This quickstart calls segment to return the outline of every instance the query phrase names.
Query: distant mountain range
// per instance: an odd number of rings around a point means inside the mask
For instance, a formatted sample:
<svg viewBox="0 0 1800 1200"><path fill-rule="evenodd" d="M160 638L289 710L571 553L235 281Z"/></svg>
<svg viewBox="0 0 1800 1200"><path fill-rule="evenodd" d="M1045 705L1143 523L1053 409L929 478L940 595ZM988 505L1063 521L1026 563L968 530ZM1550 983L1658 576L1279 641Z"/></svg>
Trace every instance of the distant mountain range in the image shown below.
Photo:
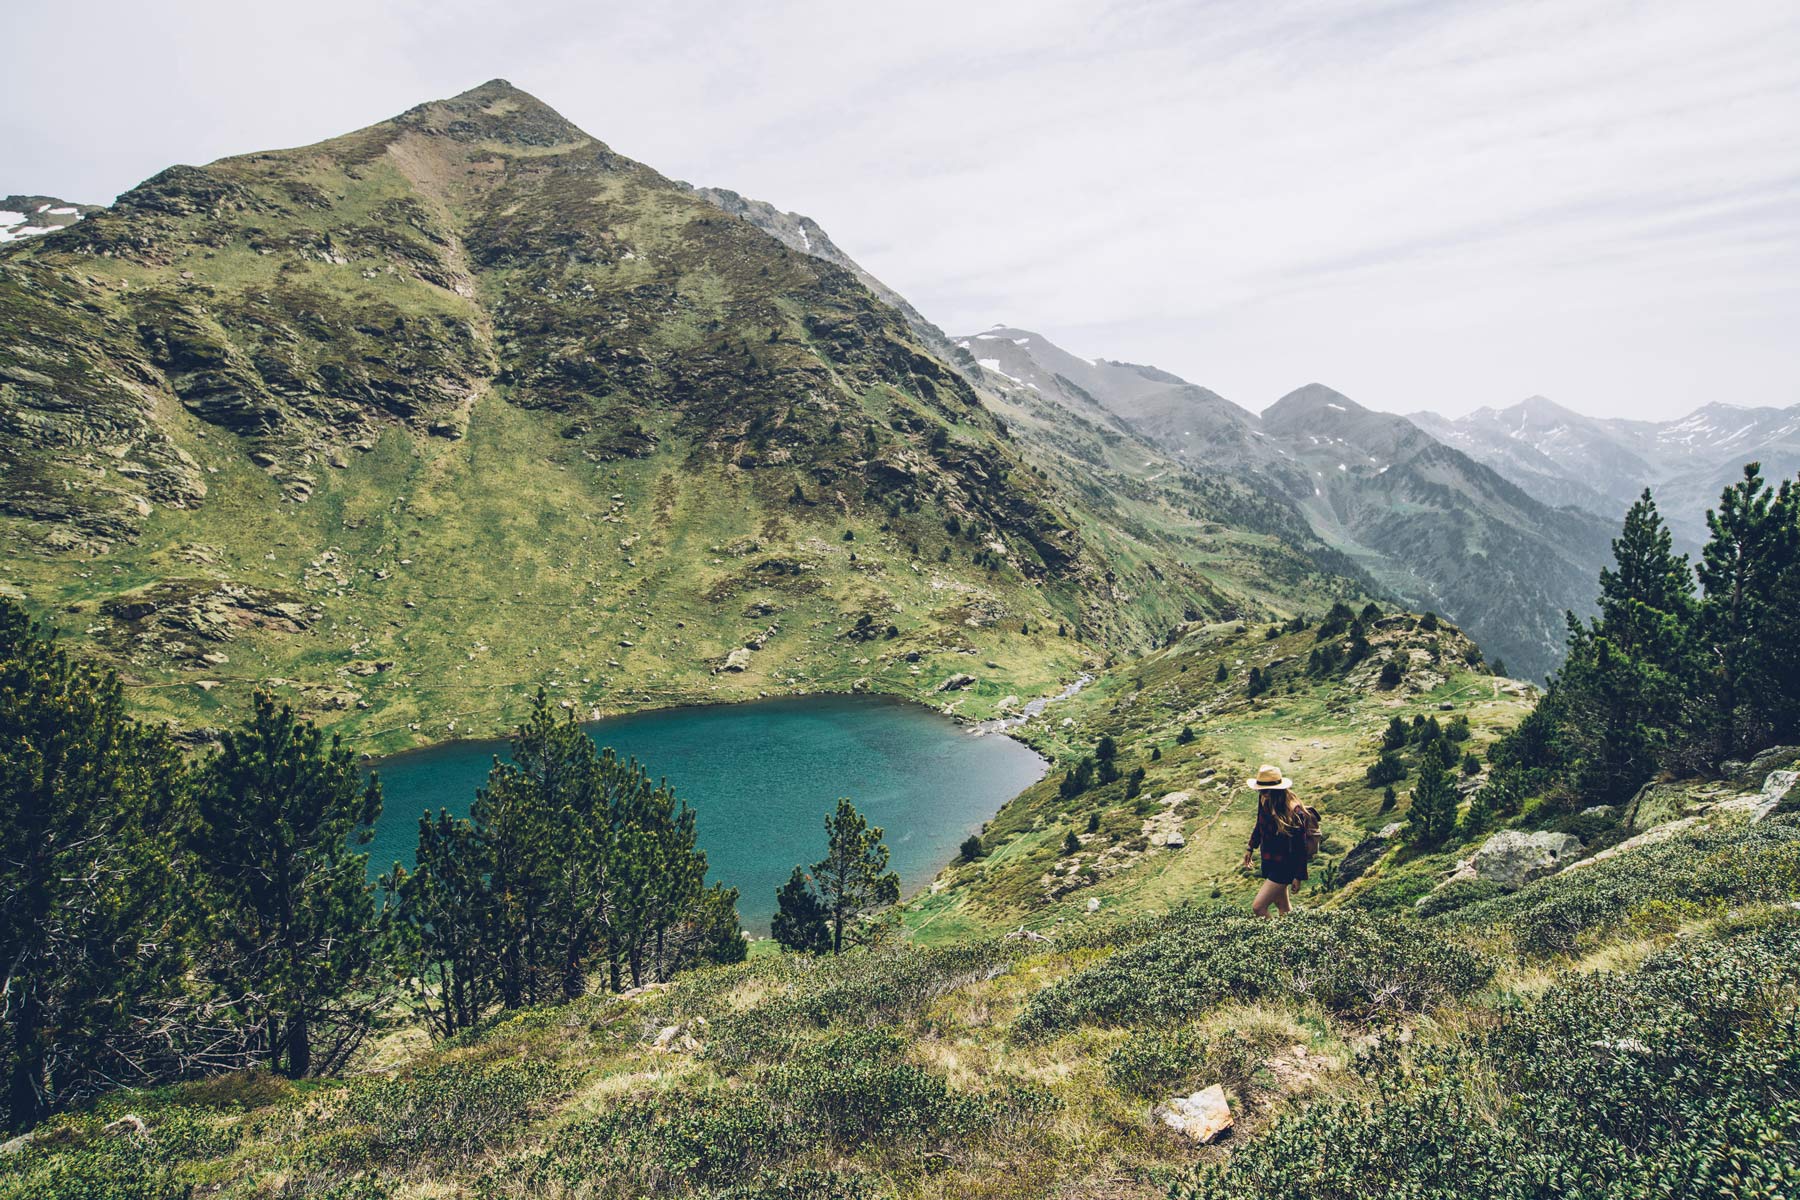
<svg viewBox="0 0 1800 1200"><path fill-rule="evenodd" d="M1744 462L1761 461L1766 478L1790 478L1800 471L1800 404L1787 407L1746 407L1714 401L1679 419L1659 422L1587 417L1538 395L1504 409L1483 408L1455 421L1427 413L1414 413L1412 419L1423 428L1551 503L1575 505L1602 515L1616 516L1648 486L1677 534L1693 549L1705 538L1704 510L1716 503L1721 489L1740 476Z"/></svg>
<svg viewBox="0 0 1800 1200"><path fill-rule="evenodd" d="M1319 383L1290 392L1260 416L1211 390L1149 365L1074 356L1030 329L997 327L954 339L965 366L1007 385L1050 397L1073 414L1105 412L1193 469L1228 473L1298 512L1315 535L1353 561L1393 595L1461 623L1513 672L1540 677L1554 667L1563 644L1563 612L1588 610L1615 523L1597 513L1547 503L1405 417L1376 412Z"/></svg>

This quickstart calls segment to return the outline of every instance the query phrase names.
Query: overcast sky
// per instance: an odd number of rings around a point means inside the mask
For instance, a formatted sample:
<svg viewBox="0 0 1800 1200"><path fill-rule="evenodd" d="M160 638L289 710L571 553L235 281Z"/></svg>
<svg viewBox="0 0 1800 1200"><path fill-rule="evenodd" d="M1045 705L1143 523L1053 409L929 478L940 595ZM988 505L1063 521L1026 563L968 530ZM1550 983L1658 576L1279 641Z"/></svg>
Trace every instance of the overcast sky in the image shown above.
<svg viewBox="0 0 1800 1200"><path fill-rule="evenodd" d="M639 3L432 0L428 3L93 0L16 8L0 44L6 103L0 189L101 202L167 165L322 139L500 76L537 95L609 145L674 177L732 188L815 217L843 247L953 334L1003 322L1034 328L1079 354L1153 362L1258 409L1305 381L1324 381L1377 409L1461 412L1541 393L1591 414L1663 417L1709 402L1800 403L1800 0L1554 0L1546 3L1421 0L909 0L905 4L733 2Z"/></svg>

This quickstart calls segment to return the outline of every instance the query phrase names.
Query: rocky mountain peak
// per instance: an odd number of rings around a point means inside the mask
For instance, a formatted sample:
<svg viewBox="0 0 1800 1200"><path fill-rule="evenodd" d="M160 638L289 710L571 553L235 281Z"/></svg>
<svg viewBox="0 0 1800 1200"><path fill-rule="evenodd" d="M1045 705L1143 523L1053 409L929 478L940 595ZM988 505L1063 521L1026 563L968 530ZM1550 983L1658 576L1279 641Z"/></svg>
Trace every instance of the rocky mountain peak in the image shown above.
<svg viewBox="0 0 1800 1200"><path fill-rule="evenodd" d="M1300 423L1351 415L1362 415L1369 411L1338 391L1315 381L1294 390L1282 397L1263 414L1264 423L1279 427L1295 425Z"/></svg>
<svg viewBox="0 0 1800 1200"><path fill-rule="evenodd" d="M487 142L536 148L572 147L595 140L544 102L503 79L496 78L450 98L420 104L397 117L393 123L412 130L446 137L459 142Z"/></svg>

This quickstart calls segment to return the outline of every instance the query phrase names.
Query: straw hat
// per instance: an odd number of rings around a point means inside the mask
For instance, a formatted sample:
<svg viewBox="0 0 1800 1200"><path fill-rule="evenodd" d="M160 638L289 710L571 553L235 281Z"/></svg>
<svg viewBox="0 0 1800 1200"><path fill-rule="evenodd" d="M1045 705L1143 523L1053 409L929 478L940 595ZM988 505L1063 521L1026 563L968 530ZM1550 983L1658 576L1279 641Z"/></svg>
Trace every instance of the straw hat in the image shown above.
<svg viewBox="0 0 1800 1200"><path fill-rule="evenodd" d="M1284 775L1278 767L1264 763L1259 769L1256 776L1246 781L1248 787L1258 790L1290 789L1293 782Z"/></svg>

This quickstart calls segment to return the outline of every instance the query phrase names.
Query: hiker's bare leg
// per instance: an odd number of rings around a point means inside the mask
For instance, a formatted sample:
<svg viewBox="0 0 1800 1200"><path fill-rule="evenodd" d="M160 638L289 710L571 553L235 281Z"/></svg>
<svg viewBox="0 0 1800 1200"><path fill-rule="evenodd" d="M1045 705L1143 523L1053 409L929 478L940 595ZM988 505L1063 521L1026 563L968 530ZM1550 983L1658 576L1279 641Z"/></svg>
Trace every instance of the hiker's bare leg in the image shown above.
<svg viewBox="0 0 1800 1200"><path fill-rule="evenodd" d="M1273 903L1284 913L1289 912L1289 905L1286 886L1270 881L1265 881L1253 901L1252 909L1253 915L1259 918L1267 918L1269 906Z"/></svg>
<svg viewBox="0 0 1800 1200"><path fill-rule="evenodd" d="M1278 890L1275 903L1280 912L1285 915L1291 912L1290 898L1292 885L1278 885Z"/></svg>

